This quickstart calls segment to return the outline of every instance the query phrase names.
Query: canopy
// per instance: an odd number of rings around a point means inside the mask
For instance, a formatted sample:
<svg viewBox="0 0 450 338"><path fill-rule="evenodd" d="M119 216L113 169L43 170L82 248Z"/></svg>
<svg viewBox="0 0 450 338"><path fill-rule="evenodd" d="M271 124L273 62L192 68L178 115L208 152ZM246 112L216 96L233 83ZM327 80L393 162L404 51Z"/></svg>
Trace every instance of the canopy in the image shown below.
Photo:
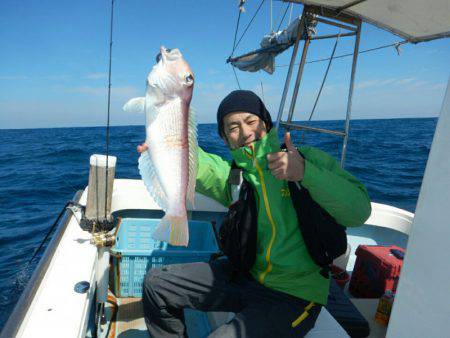
<svg viewBox="0 0 450 338"><path fill-rule="evenodd" d="M317 6L360 18L361 20L398 35L413 43L431 40L450 36L450 0L433 0L431 1L421 0L326 0L322 1L282 0L285 2L304 3L302 4Z"/></svg>
<svg viewBox="0 0 450 338"><path fill-rule="evenodd" d="M294 20L285 30L271 33L271 34L264 36L260 44L261 48L238 57L228 59L227 61L232 63L231 64L235 67L243 71L255 72L261 69L270 74L274 73L275 65L275 56L281 53L295 43L298 28L300 21L300 17ZM318 22L312 22L308 27L308 29L311 34L315 34L315 26Z"/></svg>

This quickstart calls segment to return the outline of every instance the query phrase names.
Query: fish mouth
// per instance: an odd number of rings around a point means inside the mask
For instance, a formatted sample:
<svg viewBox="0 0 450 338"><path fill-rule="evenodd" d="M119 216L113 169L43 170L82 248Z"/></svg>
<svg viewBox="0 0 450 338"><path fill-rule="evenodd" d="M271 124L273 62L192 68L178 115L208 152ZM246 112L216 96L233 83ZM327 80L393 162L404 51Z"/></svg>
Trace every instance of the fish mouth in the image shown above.
<svg viewBox="0 0 450 338"><path fill-rule="evenodd" d="M162 54L160 53L158 53L155 58L156 59L156 63L159 63L162 58Z"/></svg>
<svg viewBox="0 0 450 338"><path fill-rule="evenodd" d="M171 52L171 49L169 49L163 46L160 47L160 52L156 55L155 60L156 58L156 63L159 63L161 60L161 58L164 62L165 58L166 60L167 54Z"/></svg>

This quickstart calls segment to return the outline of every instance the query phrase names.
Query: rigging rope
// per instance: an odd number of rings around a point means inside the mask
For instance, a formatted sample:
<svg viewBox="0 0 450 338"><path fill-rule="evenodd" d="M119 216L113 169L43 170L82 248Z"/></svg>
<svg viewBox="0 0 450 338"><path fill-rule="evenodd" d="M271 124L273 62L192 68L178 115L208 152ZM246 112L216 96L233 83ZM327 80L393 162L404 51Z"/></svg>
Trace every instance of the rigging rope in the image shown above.
<svg viewBox="0 0 450 338"><path fill-rule="evenodd" d="M338 43L341 34L340 30L339 33L336 39L331 56L329 59L329 61L323 80L316 98L311 112L307 122L310 122L312 118L316 108L319 99L321 94L331 66L333 59ZM305 133L303 130L302 135L302 144L304 141L304 137Z"/></svg>
<svg viewBox="0 0 450 338"><path fill-rule="evenodd" d="M262 79L261 74L261 70L258 71L260 80L261 91L262 101L265 103L264 91Z"/></svg>
<svg viewBox="0 0 450 338"><path fill-rule="evenodd" d="M293 8L293 3L291 3L290 5L290 9L289 24L291 23Z"/></svg>
<svg viewBox="0 0 450 338"><path fill-rule="evenodd" d="M232 50L231 55L232 56L236 48L236 41L239 25L241 14L243 10L243 6L245 2L245 0L241 0L239 4L239 12L236 27L234 37L233 46Z"/></svg>
<svg viewBox="0 0 450 338"><path fill-rule="evenodd" d="M264 3L265 1L266 0L262 0L260 4L249 23L247 25L237 43L236 44L236 39L239 27L240 20L241 14L244 10L243 6L246 0L240 0L239 7L239 12L235 31L233 44L233 48L229 58L231 58L240 42L246 33L251 24L259 11ZM230 64L232 69L239 89L241 89L241 87L235 70L233 66Z"/></svg>
<svg viewBox="0 0 450 338"><path fill-rule="evenodd" d="M336 39L332 53L330 59L329 57L329 62L320 88L318 94L314 103L313 108L311 112L309 117L308 122L311 121L313 115L319 99L323 89L326 79L328 75L329 70L331 66L332 60L333 62L333 57L335 53L337 46L341 34L340 31Z"/></svg>
<svg viewBox="0 0 450 338"><path fill-rule="evenodd" d="M394 47L396 48L399 54L398 47L404 44L409 43L409 41L405 40L402 41L391 44L376 47L360 51L358 54L366 53L369 52L385 48ZM319 62L323 62L331 59L329 58L322 58L324 59L320 59L309 61L307 61L306 64L314 63ZM344 57L353 56L353 53L347 53L349 54L338 55L340 56L333 57L333 59L343 58ZM278 65L280 66L276 66L276 68L288 67L290 65ZM298 66L298 63L294 64Z"/></svg>
<svg viewBox="0 0 450 338"><path fill-rule="evenodd" d="M233 71L237 84L239 89L241 89L241 88L237 75L235 68L230 64L231 67Z"/></svg>
<svg viewBox="0 0 450 338"><path fill-rule="evenodd" d="M277 31L279 31L282 24L289 8L290 6L290 4L288 4L285 10L281 20L278 26Z"/></svg>
<svg viewBox="0 0 450 338"><path fill-rule="evenodd" d="M273 32L273 0L270 0L270 32Z"/></svg>
<svg viewBox="0 0 450 338"><path fill-rule="evenodd" d="M110 107L111 99L110 101L111 93L111 81L112 59L112 50L113 40L112 42L113 34L113 24L114 4L114 0L111 0L111 7L110 28L110 32L109 55L109 62L108 83L108 87L107 110L107 115L106 138L106 175L105 179L106 183L105 188L105 222L107 217L108 193L108 187L109 169L108 165L109 151L110 129Z"/></svg>
<svg viewBox="0 0 450 338"><path fill-rule="evenodd" d="M266 0L262 0L259 6L253 16L249 23L248 23L241 36L237 43L235 45L232 52L232 55L246 33L248 29L252 23L254 19L258 13L265 1ZM236 35L238 27L236 27Z"/></svg>

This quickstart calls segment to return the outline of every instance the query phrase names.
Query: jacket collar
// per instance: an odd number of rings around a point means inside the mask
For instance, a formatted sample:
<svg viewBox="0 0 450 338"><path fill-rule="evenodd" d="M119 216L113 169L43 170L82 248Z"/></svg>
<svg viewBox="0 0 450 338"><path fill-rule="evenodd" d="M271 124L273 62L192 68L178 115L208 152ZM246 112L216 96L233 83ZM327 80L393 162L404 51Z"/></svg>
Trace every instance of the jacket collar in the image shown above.
<svg viewBox="0 0 450 338"><path fill-rule="evenodd" d="M256 160L261 168L266 169L267 167L267 162L266 155L273 152L280 152L280 144L277 133L276 128L272 128L264 137L259 140L255 142L249 147L246 146L238 148L239 149L230 150L232 157L236 163L237 166L245 170L254 170L255 166L254 161Z"/></svg>

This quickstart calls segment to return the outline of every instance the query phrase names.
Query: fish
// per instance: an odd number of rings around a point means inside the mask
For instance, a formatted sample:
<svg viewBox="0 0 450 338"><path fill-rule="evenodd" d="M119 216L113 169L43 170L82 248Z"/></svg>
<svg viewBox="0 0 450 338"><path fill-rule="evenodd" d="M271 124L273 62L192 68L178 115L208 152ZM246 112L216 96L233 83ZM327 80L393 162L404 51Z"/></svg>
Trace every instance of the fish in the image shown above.
<svg viewBox="0 0 450 338"><path fill-rule="evenodd" d="M195 184L198 166L197 161L198 150L197 137L197 130L194 110L190 108L194 85L194 75L189 65L178 49L168 49L162 46L156 58L156 62L147 77L147 85L145 97L132 98L122 107L126 112L145 112L146 120L146 142L148 149L141 153L138 162L139 172L148 191L155 202L164 210L165 214L151 236L156 240L163 241L176 246L187 246L189 242L189 232L186 202L194 205Z"/></svg>

